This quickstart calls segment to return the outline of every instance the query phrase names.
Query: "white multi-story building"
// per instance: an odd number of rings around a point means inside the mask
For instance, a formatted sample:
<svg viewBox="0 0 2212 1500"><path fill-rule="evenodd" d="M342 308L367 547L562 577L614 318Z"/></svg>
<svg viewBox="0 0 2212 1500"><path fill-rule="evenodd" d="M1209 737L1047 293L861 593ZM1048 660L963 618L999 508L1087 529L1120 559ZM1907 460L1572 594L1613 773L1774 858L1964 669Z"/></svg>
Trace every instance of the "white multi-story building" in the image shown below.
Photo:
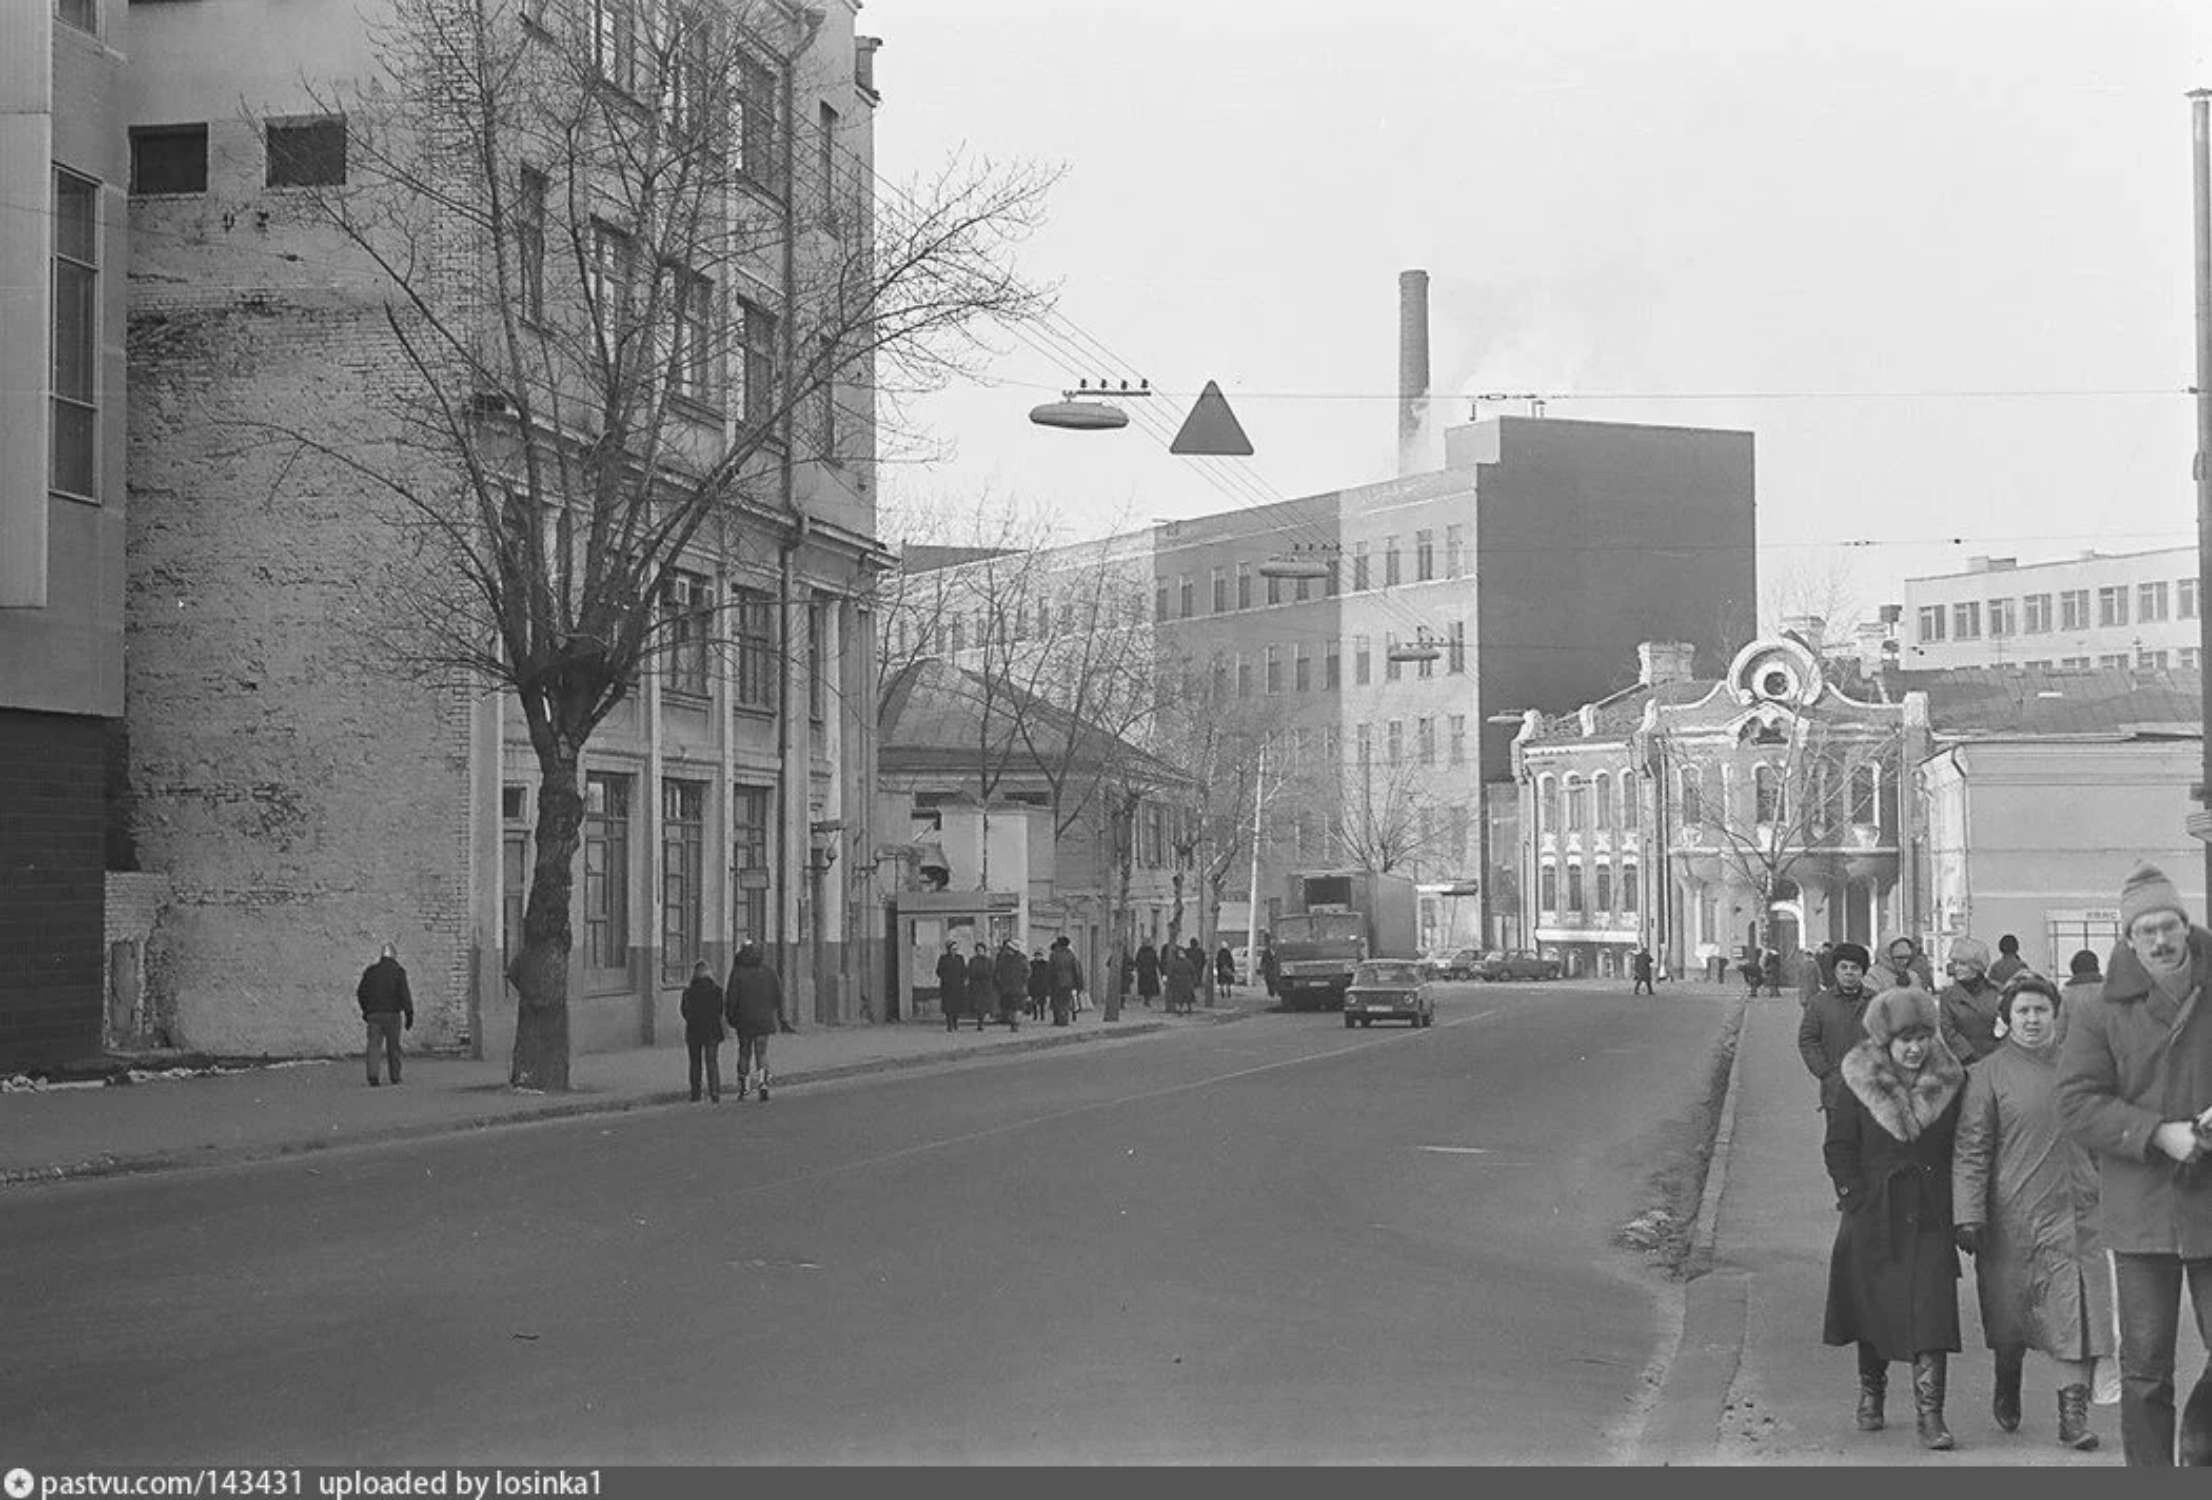
<svg viewBox="0 0 2212 1500"><path fill-rule="evenodd" d="M2038 670L2093 669L2195 669L2198 665L2198 556L2193 546L2115 555L2086 552L2074 558L2022 566L2011 557L1974 557L1965 572L1907 579L1899 628L1899 665L1913 671L1969 666L1992 666Z"/></svg>

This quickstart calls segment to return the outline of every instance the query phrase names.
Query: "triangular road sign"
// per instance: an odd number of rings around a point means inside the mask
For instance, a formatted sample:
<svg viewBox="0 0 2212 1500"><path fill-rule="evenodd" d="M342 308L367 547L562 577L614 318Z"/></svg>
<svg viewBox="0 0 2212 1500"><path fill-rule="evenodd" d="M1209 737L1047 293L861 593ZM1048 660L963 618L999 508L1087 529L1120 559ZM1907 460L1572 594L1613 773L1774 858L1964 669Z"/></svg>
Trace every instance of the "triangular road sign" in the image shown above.
<svg viewBox="0 0 2212 1500"><path fill-rule="evenodd" d="M1216 456L1249 456L1254 449L1216 382L1209 379L1170 446L1170 453L1181 455Z"/></svg>

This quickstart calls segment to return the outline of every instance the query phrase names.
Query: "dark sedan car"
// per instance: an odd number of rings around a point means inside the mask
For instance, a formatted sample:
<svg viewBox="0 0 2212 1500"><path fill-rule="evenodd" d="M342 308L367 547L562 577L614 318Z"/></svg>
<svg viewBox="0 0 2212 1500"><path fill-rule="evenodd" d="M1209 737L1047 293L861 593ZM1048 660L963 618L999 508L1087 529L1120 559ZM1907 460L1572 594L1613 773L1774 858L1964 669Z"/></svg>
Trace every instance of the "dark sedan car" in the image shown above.
<svg viewBox="0 0 2212 1500"><path fill-rule="evenodd" d="M1418 1028L1433 1025L1434 1008L1422 966L1413 960L1374 960L1358 963L1344 999L1343 1011L1345 1027L1370 1025L1376 1019L1403 1019Z"/></svg>
<svg viewBox="0 0 2212 1500"><path fill-rule="evenodd" d="M1525 950L1511 950L1487 954L1476 967L1476 976L1485 981L1534 980L1549 980L1561 977L1562 965L1559 960L1541 956Z"/></svg>

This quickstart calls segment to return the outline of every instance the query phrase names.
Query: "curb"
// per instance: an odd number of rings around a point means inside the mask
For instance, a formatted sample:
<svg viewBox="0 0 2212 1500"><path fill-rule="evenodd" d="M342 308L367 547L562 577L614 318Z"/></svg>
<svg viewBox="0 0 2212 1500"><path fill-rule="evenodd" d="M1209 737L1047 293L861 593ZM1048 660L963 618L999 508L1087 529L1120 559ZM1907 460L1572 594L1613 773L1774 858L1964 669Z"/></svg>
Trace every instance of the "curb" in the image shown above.
<svg viewBox="0 0 2212 1500"><path fill-rule="evenodd" d="M72 1163L32 1167L0 1168L0 1188L274 1160L365 1145L434 1138L499 1127L595 1115L609 1115L690 1102L688 1087L619 1096L559 1099L495 1113L374 1128L331 1138L309 1137L239 1148L203 1147L190 1151L149 1152L126 1156L104 1155ZM774 1078L778 1088L1138 1037L1172 1030L1164 1020L1112 1022L1112 1030L1099 1029L961 1049L953 1052L879 1058L778 1073ZM1202 1018L1215 1025L1238 1021L1259 1012L1229 1011Z"/></svg>
<svg viewBox="0 0 2212 1500"><path fill-rule="evenodd" d="M1681 1321L1675 1349L1638 1446L1638 1464L1666 1466L1710 1463L1717 1444L1720 1411L1741 1365L1748 1304L1747 1280L1741 1273L1713 1273L1719 1207L1725 1191L1742 1087L1745 1035L1750 1019L1748 997L1738 1001L1729 1073L1685 1270Z"/></svg>

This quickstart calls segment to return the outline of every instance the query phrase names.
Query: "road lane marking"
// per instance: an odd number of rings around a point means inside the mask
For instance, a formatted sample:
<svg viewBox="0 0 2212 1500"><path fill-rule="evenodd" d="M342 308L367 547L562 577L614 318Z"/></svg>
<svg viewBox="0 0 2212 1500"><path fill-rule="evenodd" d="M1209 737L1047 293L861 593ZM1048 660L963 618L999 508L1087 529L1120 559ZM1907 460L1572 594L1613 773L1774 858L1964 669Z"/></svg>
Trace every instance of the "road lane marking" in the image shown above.
<svg viewBox="0 0 2212 1500"><path fill-rule="evenodd" d="M1466 1146L1432 1145L1424 1145L1417 1148L1421 1151L1444 1154L1459 1154L1482 1155L1489 1154L1489 1148Z"/></svg>
<svg viewBox="0 0 2212 1500"><path fill-rule="evenodd" d="M931 1152L1031 1129L1038 1125L1172 1096L1281 1069L1338 1057L1379 1046L1401 1044L1421 1034L1419 1028L1360 1040L1320 1052L1248 1067L1187 1082L1045 1113L933 1141L920 1142L869 1157L734 1189L726 1197L745 1197L852 1173ZM1472 1024L1501 1013L1502 1006L1439 1024L1453 1026Z"/></svg>

